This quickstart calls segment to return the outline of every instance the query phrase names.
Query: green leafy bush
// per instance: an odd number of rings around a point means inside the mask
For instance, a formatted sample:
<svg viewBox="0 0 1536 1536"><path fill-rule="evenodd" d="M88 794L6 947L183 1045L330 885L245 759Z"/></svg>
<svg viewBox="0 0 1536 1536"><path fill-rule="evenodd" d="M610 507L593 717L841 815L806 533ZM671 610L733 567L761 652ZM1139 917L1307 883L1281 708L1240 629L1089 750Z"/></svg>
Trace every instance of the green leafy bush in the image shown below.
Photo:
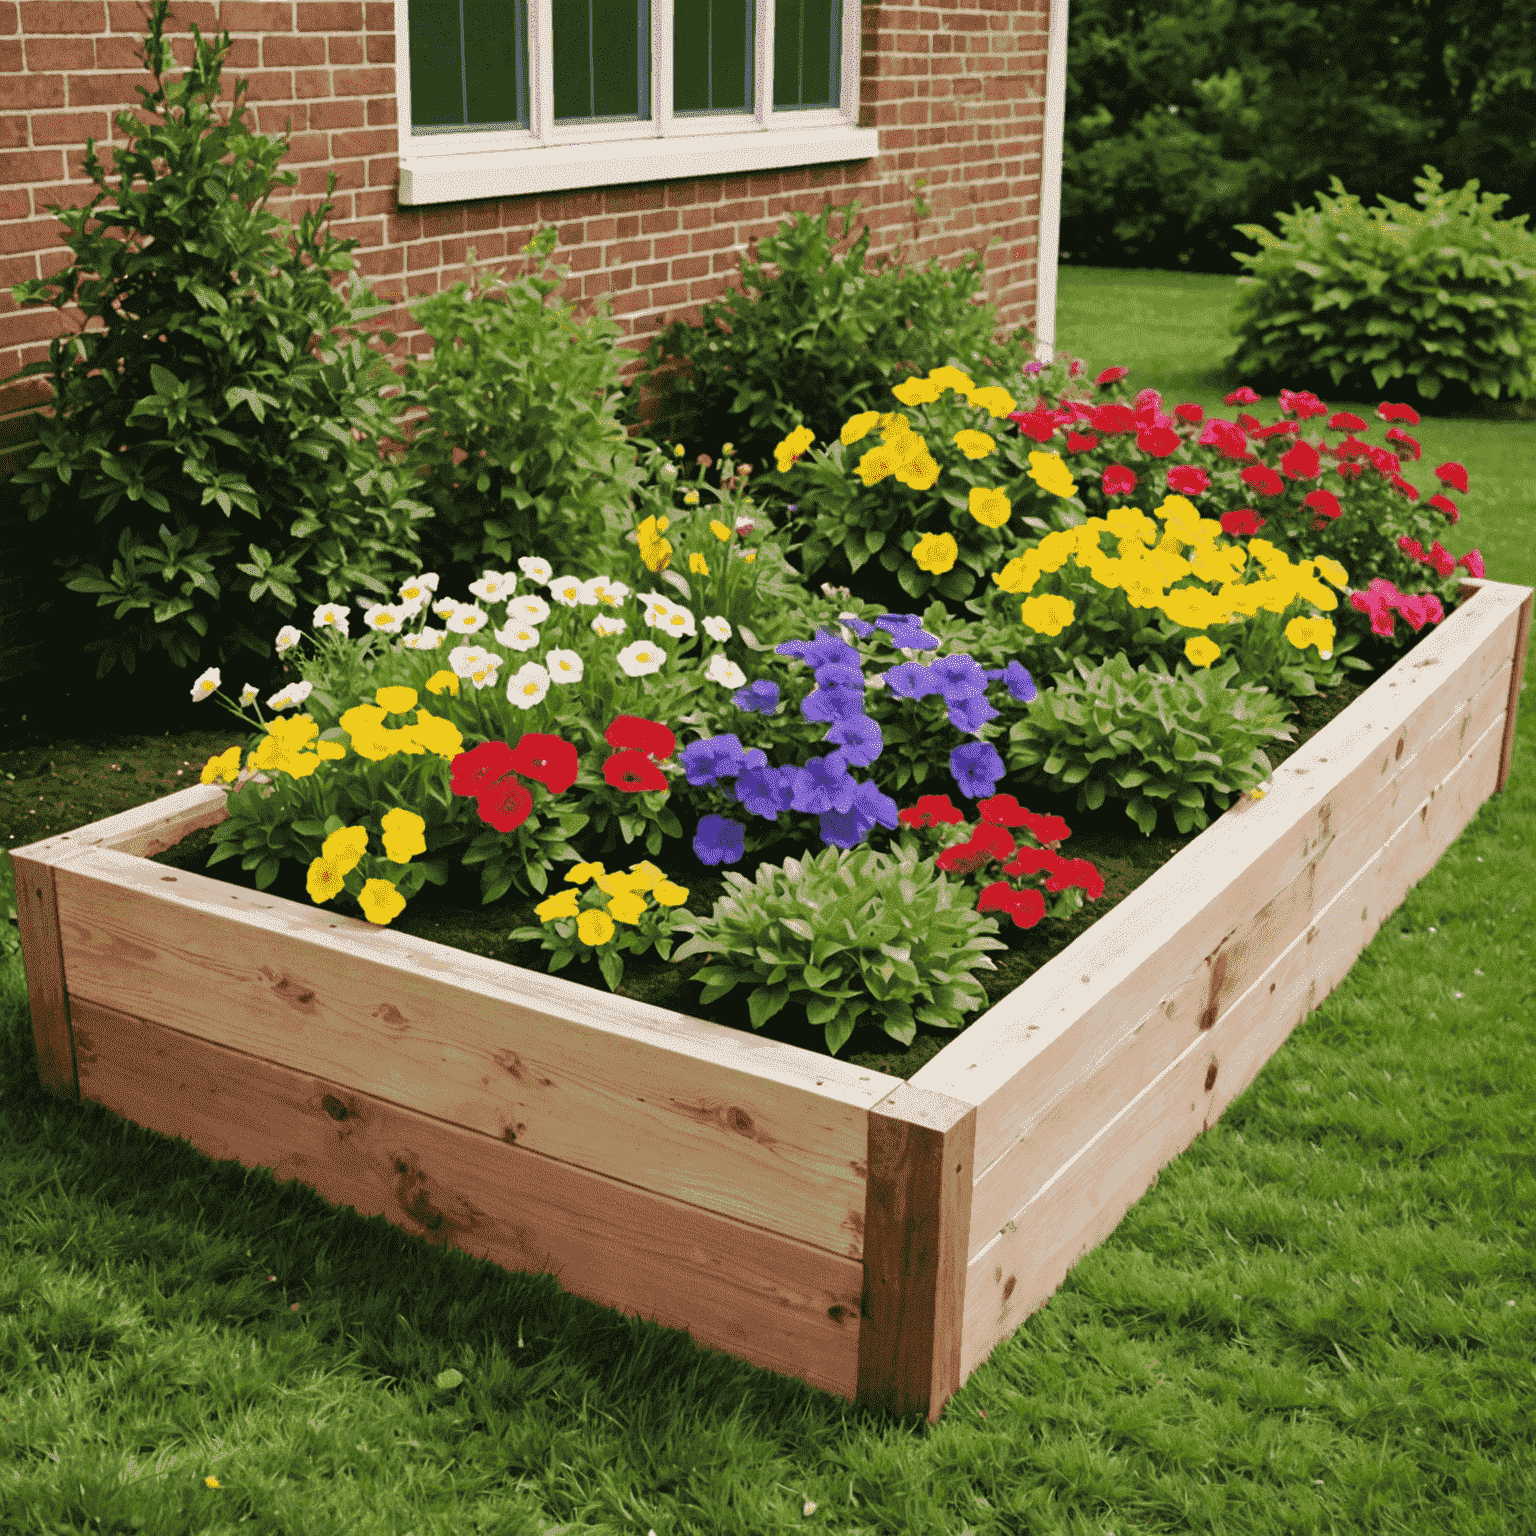
<svg viewBox="0 0 1536 1536"><path fill-rule="evenodd" d="M84 167L100 190L85 209L54 207L75 260L59 276L14 286L16 302L63 308L72 301L98 326L53 341L48 359L21 371L52 377L54 413L38 422L42 451L12 479L41 540L67 552L53 561L69 591L95 596L116 622L83 648L100 654L98 678L161 645L175 668L196 663L206 637L220 661L242 648L268 657L273 633L298 604L319 605L359 586L379 594L414 563L415 521L429 516L401 472L381 462L378 445L396 410L379 396L395 376L355 324L380 302L357 283L349 295L332 287L333 275L351 270L354 241L319 236L330 202L294 228L264 208L273 190L297 179L275 169L288 145L247 129L242 81L225 122L217 112L229 36L207 43L194 25L193 65L172 85L163 78L175 61L163 32L167 0L156 0L142 54L155 89L140 89L144 113L118 113L114 191L90 141ZM91 631L88 607L59 629ZM135 526L145 512L158 524L158 539ZM240 574L248 604L227 602ZM264 518L264 541L251 539Z"/></svg>
<svg viewBox="0 0 1536 1536"><path fill-rule="evenodd" d="M1241 279L1232 367L1254 379L1318 382L1326 372L1333 384L1363 391L1368 377L1379 391L1391 380L1411 380L1423 400L1435 400L1447 387L1456 395L1527 398L1536 394L1536 234L1525 229L1526 215L1505 222L1494 217L1507 196L1478 193L1475 179L1456 192L1441 191L1439 172L1426 165L1414 208L1383 198L1369 211L1333 176L1334 197L1317 194L1318 209L1277 214L1281 237L1258 225L1236 226L1262 246L1258 254L1237 254L1252 274Z"/></svg>
<svg viewBox="0 0 1536 1536"><path fill-rule="evenodd" d="M732 871L724 876L736 893L718 900L709 919L676 913L672 926L695 934L674 953L675 962L706 952L720 958L693 977L705 986L701 1001L707 1005L742 983L756 984L748 1002L751 1027L758 1029L800 993L812 1025L824 1025L827 1049L835 1055L873 1006L887 1035L910 1046L919 1023L958 1029L962 1014L984 1006L985 994L970 973L996 967L983 951L1004 948L994 920L967 907L965 895L913 849L886 855L867 849L828 848L818 855L759 868L755 884Z"/></svg>
<svg viewBox="0 0 1536 1536"><path fill-rule="evenodd" d="M561 281L528 274L510 283L475 267L472 253L467 280L416 305L412 315L433 339L431 355L407 361L401 397L405 406L426 408L427 418L412 440L408 462L418 476L417 491L437 515L421 530L423 566L460 585L479 576L489 563L500 570L529 548L549 547L563 551L562 572L578 564L584 575L611 574L622 536L631 527L634 493L643 478L614 410L622 396L613 339L620 334L607 309L578 324L565 305L544 303ZM525 249L547 259L557 237L549 226Z"/></svg>
<svg viewBox="0 0 1536 1536"><path fill-rule="evenodd" d="M1181 834L1207 826L1209 803L1224 811L1237 795L1260 784L1271 770L1261 744L1272 739L1290 739L1286 706L1255 685L1228 686L1239 666L1236 658L1192 676L1170 673L1156 656L1148 669L1133 669L1123 652L1096 666L1076 658L1081 681L1063 679L1029 705L1027 714L1008 731L1007 766L1025 782L1078 787L1077 808L1098 809L1108 797L1127 800L1126 814L1149 836L1157 821L1159 802L1166 803Z"/></svg>

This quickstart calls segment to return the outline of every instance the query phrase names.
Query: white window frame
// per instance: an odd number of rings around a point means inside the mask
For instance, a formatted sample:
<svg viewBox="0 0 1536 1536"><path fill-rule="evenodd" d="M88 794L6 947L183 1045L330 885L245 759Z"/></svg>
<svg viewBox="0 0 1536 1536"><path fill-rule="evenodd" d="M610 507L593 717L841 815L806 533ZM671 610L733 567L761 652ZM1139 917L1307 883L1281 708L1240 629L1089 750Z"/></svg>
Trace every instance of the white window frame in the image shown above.
<svg viewBox="0 0 1536 1536"><path fill-rule="evenodd" d="M842 107L830 109L773 110L774 0L757 0L754 112L673 116L673 0L651 0L651 119L645 122L584 124L556 128L553 112L553 33L551 0L528 0L530 129L449 132L415 135L411 130L408 0L396 0L396 72L400 172L398 198L402 207L871 158L879 152L878 129L858 127L861 0L843 0L841 33Z"/></svg>

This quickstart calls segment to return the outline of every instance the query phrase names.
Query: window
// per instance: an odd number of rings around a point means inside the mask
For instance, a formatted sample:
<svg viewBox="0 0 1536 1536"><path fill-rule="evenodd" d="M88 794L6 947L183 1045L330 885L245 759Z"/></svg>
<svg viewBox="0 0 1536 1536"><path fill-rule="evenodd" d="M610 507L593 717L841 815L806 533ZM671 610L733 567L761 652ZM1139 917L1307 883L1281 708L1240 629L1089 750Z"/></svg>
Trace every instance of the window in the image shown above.
<svg viewBox="0 0 1536 1536"><path fill-rule="evenodd" d="M397 7L397 90L400 104L401 202L408 205L865 158L878 152L878 132L858 127L859 0L403 0Z"/></svg>

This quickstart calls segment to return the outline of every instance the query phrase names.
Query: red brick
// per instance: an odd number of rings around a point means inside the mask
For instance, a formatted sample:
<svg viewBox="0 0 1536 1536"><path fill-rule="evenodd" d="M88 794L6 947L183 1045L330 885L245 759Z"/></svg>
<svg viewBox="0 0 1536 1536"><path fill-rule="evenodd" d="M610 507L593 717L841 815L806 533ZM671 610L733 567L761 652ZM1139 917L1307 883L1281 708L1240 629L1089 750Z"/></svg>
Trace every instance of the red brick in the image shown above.
<svg viewBox="0 0 1536 1536"><path fill-rule="evenodd" d="M293 31L294 5L283 3L261 3L257 0L223 0L220 12L220 26L232 33L253 32L263 34Z"/></svg>
<svg viewBox="0 0 1536 1536"><path fill-rule="evenodd" d="M665 234L673 233L680 228L681 218L677 211L669 209L645 213L640 220L640 231L646 235Z"/></svg>
<svg viewBox="0 0 1536 1536"><path fill-rule="evenodd" d="M388 214L395 209L396 199L393 188L354 192L354 202L355 216L360 217Z"/></svg>
<svg viewBox="0 0 1536 1536"><path fill-rule="evenodd" d="M366 40L367 61L373 64L395 63L395 37L392 33L386 36L369 35Z"/></svg>
<svg viewBox="0 0 1536 1536"><path fill-rule="evenodd" d="M106 27L105 7L100 0L23 0L20 9L23 34L39 35L58 34L92 35L104 32Z"/></svg>
<svg viewBox="0 0 1536 1536"><path fill-rule="evenodd" d="M323 66L326 62L326 46L324 38L300 37L289 35L269 35L260 39L262 62L266 67L294 67Z"/></svg>
<svg viewBox="0 0 1536 1536"><path fill-rule="evenodd" d="M14 0L6 0L0 7L0 35L12 36L17 34L20 28L19 15L19 9Z"/></svg>
<svg viewBox="0 0 1536 1536"><path fill-rule="evenodd" d="M0 154L0 185L13 185L46 181L58 177L64 170L63 158L57 150L41 151L19 151Z"/></svg>
<svg viewBox="0 0 1536 1536"><path fill-rule="evenodd" d="M297 29L301 32L356 32L363 30L363 5L353 3L334 3L330 0L299 0L297 7Z"/></svg>
<svg viewBox="0 0 1536 1536"><path fill-rule="evenodd" d="M23 114L20 115L0 117L0 149L23 149L29 147L29 118Z"/></svg>
<svg viewBox="0 0 1536 1536"><path fill-rule="evenodd" d="M37 113L32 116L32 130L34 142L37 146L59 144L82 144L89 139L105 140L113 130L109 114L101 113Z"/></svg>
<svg viewBox="0 0 1536 1536"><path fill-rule="evenodd" d="M138 102L137 89L146 82L142 71L139 75L117 74L74 74L68 80L70 107L101 106L120 109Z"/></svg>
<svg viewBox="0 0 1536 1536"><path fill-rule="evenodd" d="M32 73L43 73L49 71L76 71L94 69L95 51L93 42L89 39L44 38L32 36L25 39L26 69Z"/></svg>
<svg viewBox="0 0 1536 1536"><path fill-rule="evenodd" d="M0 220L26 219L31 214L31 201L29 193L23 188L0 187Z"/></svg>
<svg viewBox="0 0 1536 1536"><path fill-rule="evenodd" d="M406 284L407 299L413 300L438 292L438 272L433 271L417 272L407 277ZM418 353L431 351L430 339L423 336L412 340L413 349ZM424 347L417 344L419 340L426 340L428 344Z"/></svg>
<svg viewBox="0 0 1536 1536"><path fill-rule="evenodd" d="M328 69L299 69L294 74L294 95L300 99L332 96L332 72Z"/></svg>
<svg viewBox="0 0 1536 1536"><path fill-rule="evenodd" d="M430 268L439 268L442 264L442 250L441 241L423 241L408 247L406 253L408 271L415 272Z"/></svg>
<svg viewBox="0 0 1536 1536"><path fill-rule="evenodd" d="M19 74L24 70L24 50L20 39L12 41L0 41L0 75Z"/></svg>
<svg viewBox="0 0 1536 1536"><path fill-rule="evenodd" d="M320 100L308 103L308 125L311 130L329 130L353 128L361 126L364 118L364 104L357 101Z"/></svg>
<svg viewBox="0 0 1536 1536"><path fill-rule="evenodd" d="M330 160L329 135L318 132L295 133L289 142L289 148L284 164L292 168L305 164Z"/></svg>
<svg viewBox="0 0 1536 1536"><path fill-rule="evenodd" d="M361 68L357 69L339 69L335 71L335 94L339 96L379 96L393 93L395 89L395 73L393 68Z"/></svg>
<svg viewBox="0 0 1536 1536"><path fill-rule="evenodd" d="M327 60L332 65L354 66L364 63L363 39L359 36L333 37L327 38Z"/></svg>
<svg viewBox="0 0 1536 1536"><path fill-rule="evenodd" d="M377 156L394 150L398 142L397 133L388 129L339 132L333 135L332 153L337 158Z"/></svg>
<svg viewBox="0 0 1536 1536"><path fill-rule="evenodd" d="M398 105L392 95L388 98L375 97L367 102L367 119L369 126L389 126L396 125L398 120Z"/></svg>
<svg viewBox="0 0 1536 1536"><path fill-rule="evenodd" d="M387 247L382 249L368 249L357 251L354 258L359 272L367 278L401 274L405 269L404 249L397 247Z"/></svg>

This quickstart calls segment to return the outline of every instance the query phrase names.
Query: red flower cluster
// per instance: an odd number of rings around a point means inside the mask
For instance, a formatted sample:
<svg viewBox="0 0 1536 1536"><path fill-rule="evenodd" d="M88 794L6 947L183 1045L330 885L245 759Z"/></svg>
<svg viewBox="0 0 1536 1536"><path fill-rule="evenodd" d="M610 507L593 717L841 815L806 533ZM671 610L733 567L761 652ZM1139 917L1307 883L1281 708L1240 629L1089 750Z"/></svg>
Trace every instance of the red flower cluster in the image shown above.
<svg viewBox="0 0 1536 1536"><path fill-rule="evenodd" d="M1222 514L1219 520L1222 531L1230 536L1251 535L1256 533L1265 526L1267 520L1250 510L1240 510Z"/></svg>
<svg viewBox="0 0 1536 1536"><path fill-rule="evenodd" d="M1390 638L1395 630L1393 611L1399 613L1415 632L1427 622L1438 623L1445 617L1439 597L1432 594L1407 595L1400 592L1391 581L1378 577L1373 580L1368 590L1350 594L1350 602L1354 608L1369 615L1373 633Z"/></svg>
<svg viewBox="0 0 1536 1536"><path fill-rule="evenodd" d="M1436 539L1433 543L1432 548L1427 554L1420 542L1404 534L1398 541L1400 547L1415 561L1433 565L1437 573L1442 577L1451 575L1454 571L1457 563L1454 557Z"/></svg>

